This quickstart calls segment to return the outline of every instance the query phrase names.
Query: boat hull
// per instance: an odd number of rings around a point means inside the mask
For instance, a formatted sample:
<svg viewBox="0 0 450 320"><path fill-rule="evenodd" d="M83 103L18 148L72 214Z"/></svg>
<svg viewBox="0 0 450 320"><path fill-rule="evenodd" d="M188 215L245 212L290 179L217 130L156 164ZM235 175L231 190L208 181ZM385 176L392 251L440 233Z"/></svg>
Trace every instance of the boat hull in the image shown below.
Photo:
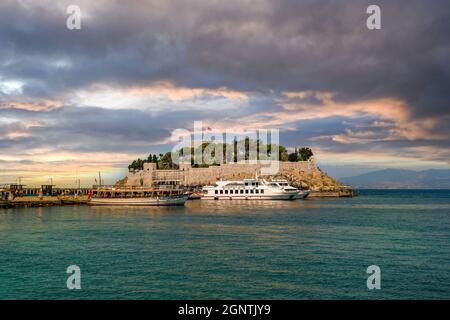
<svg viewBox="0 0 450 320"><path fill-rule="evenodd" d="M188 198L188 195L182 195L184 196L175 197L141 198L92 198L88 203L89 205L98 206L180 206L184 205Z"/></svg>
<svg viewBox="0 0 450 320"><path fill-rule="evenodd" d="M307 198L310 193L310 191L300 191L297 196L296 199L303 199Z"/></svg>
<svg viewBox="0 0 450 320"><path fill-rule="evenodd" d="M234 195L228 195L222 194L216 195L210 196L212 195L204 195L200 198L203 200L292 200L305 199L309 195L309 191L299 191L301 192L294 193L272 194L262 195L264 194L256 194Z"/></svg>

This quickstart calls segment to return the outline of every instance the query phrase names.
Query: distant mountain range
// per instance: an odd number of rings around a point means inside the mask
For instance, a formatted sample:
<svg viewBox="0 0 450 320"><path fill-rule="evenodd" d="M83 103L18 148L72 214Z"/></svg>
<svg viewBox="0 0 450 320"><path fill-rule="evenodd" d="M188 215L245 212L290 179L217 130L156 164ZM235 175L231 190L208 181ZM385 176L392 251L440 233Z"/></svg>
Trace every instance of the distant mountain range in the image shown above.
<svg viewBox="0 0 450 320"><path fill-rule="evenodd" d="M421 171L417 171L400 169L386 169L367 173L356 176L343 178L339 179L344 183L350 185L356 188L367 189L371 188L376 189L450 189L450 170L440 169L433 169Z"/></svg>

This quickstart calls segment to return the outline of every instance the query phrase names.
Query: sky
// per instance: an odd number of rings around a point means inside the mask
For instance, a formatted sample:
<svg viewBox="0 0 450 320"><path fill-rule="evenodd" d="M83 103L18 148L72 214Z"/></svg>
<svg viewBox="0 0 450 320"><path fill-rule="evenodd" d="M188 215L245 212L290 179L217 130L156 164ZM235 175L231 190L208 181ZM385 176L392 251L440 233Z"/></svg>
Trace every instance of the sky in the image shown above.
<svg viewBox="0 0 450 320"><path fill-rule="evenodd" d="M200 121L215 131L228 130L239 132L251 129L280 129L280 143L290 148L306 146L311 147L321 168L338 178L385 168L427 169L432 168L450 168L450 4L448 0L421 1L331 0L215 0L93 1L1 0L0 5L0 184L20 181L30 186L48 183L51 179L56 185L74 185L78 177L83 185L92 185L99 170L108 184L126 175L126 168L132 159L171 150L175 133L180 129L192 129L194 121ZM381 31L366 28L367 8L371 3L381 7ZM67 7L74 4L81 8L81 30L70 30L66 27Z"/></svg>

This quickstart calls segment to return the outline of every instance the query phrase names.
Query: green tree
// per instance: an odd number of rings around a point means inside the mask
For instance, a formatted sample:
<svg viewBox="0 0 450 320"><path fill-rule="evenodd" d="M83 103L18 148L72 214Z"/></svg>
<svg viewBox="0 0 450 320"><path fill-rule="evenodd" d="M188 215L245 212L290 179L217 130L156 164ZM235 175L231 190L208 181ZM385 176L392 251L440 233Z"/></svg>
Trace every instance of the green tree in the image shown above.
<svg viewBox="0 0 450 320"><path fill-rule="evenodd" d="M172 154L171 152L167 152L161 157L158 163L158 169L178 169L178 165L174 164L172 160Z"/></svg>
<svg viewBox="0 0 450 320"><path fill-rule="evenodd" d="M136 170L137 166L136 165L136 160L132 160L134 161L128 166L128 170L131 171L132 171Z"/></svg>
<svg viewBox="0 0 450 320"><path fill-rule="evenodd" d="M262 156L261 159L270 159L271 155L278 149L279 161L289 161L293 162L298 161L308 161L313 155L312 150L308 147L303 147L299 149L295 148L295 152L289 154L286 148L282 145L268 144L264 144L260 139L256 140L251 140L248 136L239 143L235 137L234 141L231 144L221 143L217 145L223 153L223 161L228 163L233 162L237 162L238 158L249 160L250 152L250 148L256 147L258 159ZM140 159L134 160L132 162L128 167L129 171L143 170L144 163L156 163L157 169L173 169L179 167L173 163L171 151L164 154L160 153L159 156L150 154L145 160ZM189 161L189 156L192 167L209 167L205 164L194 164L194 160L195 151L193 147L186 147L179 150L179 155ZM205 142L198 146L197 150L200 155L203 155L204 149L215 142ZM226 154L227 148L233 153ZM212 157L216 151L212 151ZM260 151L265 154L259 155ZM200 161L203 159L197 159Z"/></svg>
<svg viewBox="0 0 450 320"><path fill-rule="evenodd" d="M284 146L280 145L278 146L279 150L279 161L288 161L288 157L289 157L287 150Z"/></svg>
<svg viewBox="0 0 450 320"><path fill-rule="evenodd" d="M288 161L293 162L297 162L298 160L298 153L296 152L292 153L290 153L288 157Z"/></svg>
<svg viewBox="0 0 450 320"><path fill-rule="evenodd" d="M137 164L138 170L143 170L144 162L144 160L143 160L139 158L138 157Z"/></svg>
<svg viewBox="0 0 450 320"><path fill-rule="evenodd" d="M313 154L312 150L308 147L303 147L299 149L298 154L299 154L298 159L301 161L306 161L310 159L313 155Z"/></svg>
<svg viewBox="0 0 450 320"><path fill-rule="evenodd" d="M245 160L249 160L249 155L250 151L249 153L250 147L250 138L248 137L246 137L244 143L244 149L245 153L244 158Z"/></svg>

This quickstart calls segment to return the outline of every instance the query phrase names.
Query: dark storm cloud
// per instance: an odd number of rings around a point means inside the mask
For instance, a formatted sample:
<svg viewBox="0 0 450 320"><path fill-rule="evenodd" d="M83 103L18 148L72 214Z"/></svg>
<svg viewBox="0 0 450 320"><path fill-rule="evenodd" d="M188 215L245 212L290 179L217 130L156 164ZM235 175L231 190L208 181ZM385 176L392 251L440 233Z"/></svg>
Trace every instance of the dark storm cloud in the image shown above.
<svg viewBox="0 0 450 320"><path fill-rule="evenodd" d="M288 122L286 126L296 128L292 130L281 130L279 139L286 145L293 147L309 146L314 150L322 150L340 155L348 155L367 152L377 153L381 155L408 158L412 160L429 160L447 163L450 156L450 139L432 139L426 136L414 139L407 139L394 135L398 128L394 121L384 120L382 124L378 124L378 119L373 116L361 116L356 119L339 116ZM439 134L449 137L450 133L449 126L431 129L430 134ZM442 125L449 119L441 119L438 126Z"/></svg>
<svg viewBox="0 0 450 320"><path fill-rule="evenodd" d="M16 109L1 109L1 116L13 119L21 119L0 127L0 150L2 154L12 154L36 148L47 148L53 151L86 152L108 152L141 153L145 154L151 150L164 151L170 150L169 144L166 140L174 129L190 127L198 115L192 115L189 111L167 112L156 116L144 111L129 109L111 110L94 107L66 107L44 112L31 111ZM24 133L24 136L5 138L9 134L16 132ZM201 116L210 117L213 115L208 111L204 111ZM154 146L161 145L161 150Z"/></svg>
<svg viewBox="0 0 450 320"><path fill-rule="evenodd" d="M1 77L25 80L24 95L53 97L59 93L99 82L128 85L167 80L181 86L213 88L223 86L239 90L260 91L292 91L315 90L335 92L339 99L345 101L390 96L405 100L416 117L434 117L449 114L450 88L450 1L375 1L382 9L382 31L370 31L365 27L366 7L374 1L276 1L140 1L114 1L78 2L86 17L79 32L65 29L65 2L39 2L26 6L14 1L3 1L0 7Z"/></svg>
<svg viewBox="0 0 450 320"><path fill-rule="evenodd" d="M140 154L170 150L167 139L175 128L191 128L193 120L203 120L213 127L264 125L269 124L281 113L286 114L276 126L283 128L280 136L282 144L289 146L310 146L314 149L340 154L368 152L415 159L447 162L450 155L450 89L450 2L444 0L380 1L358 0L340 1L335 0L211 1L190 0L164 1L25 1L2 0L0 4L0 156L9 159L13 158L34 160L31 151L41 149L51 152L87 153L94 152L117 153ZM174 87L215 89L223 87L248 93L247 101L241 102L205 93L183 100L155 97L133 106L134 99L125 106L92 103L103 108L90 107L78 96L79 92L96 93L96 84L121 92L132 86L147 86L160 81L173 83ZM325 102L312 93L301 97L287 97L282 93L306 91L333 92L333 100L340 106L386 97L404 101L411 119L382 118L383 113L366 113L338 116L321 111ZM66 28L66 6L78 3L83 13L82 30L71 31ZM382 11L382 30L370 31L366 28L366 9L369 4L379 4ZM397 130L408 121L427 132L423 138L396 135ZM23 84L20 90L8 92L1 85L4 80ZM20 103L44 106L39 111L21 110ZM305 105L317 111L317 117L302 117ZM47 108L47 99L55 102L56 109ZM373 125L377 121L383 121L383 126ZM389 104L382 104L381 108L389 108ZM12 108L14 101L20 105Z"/></svg>

